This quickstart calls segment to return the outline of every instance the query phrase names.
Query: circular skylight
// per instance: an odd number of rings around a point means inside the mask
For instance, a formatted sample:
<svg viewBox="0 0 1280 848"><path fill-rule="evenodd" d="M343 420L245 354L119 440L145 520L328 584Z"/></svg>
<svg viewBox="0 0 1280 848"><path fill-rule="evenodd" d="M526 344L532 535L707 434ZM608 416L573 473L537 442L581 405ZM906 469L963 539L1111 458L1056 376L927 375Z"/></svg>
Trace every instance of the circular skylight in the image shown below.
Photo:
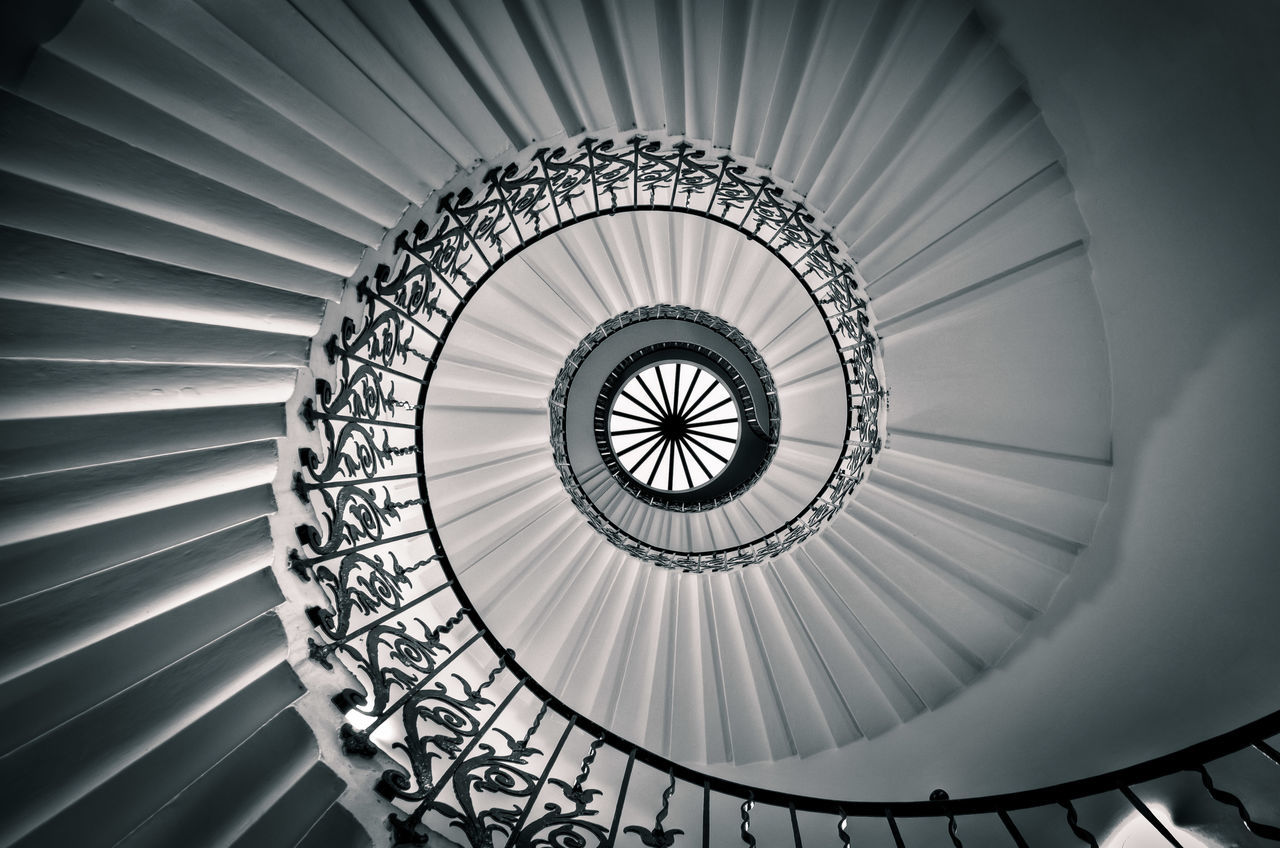
<svg viewBox="0 0 1280 848"><path fill-rule="evenodd" d="M716 374L691 362L669 361L655 364L636 372L615 396L608 418L608 435L613 452L623 470L642 485L659 492L680 492L700 488L718 477L730 463L738 446L741 425L739 407L731 391Z"/></svg>

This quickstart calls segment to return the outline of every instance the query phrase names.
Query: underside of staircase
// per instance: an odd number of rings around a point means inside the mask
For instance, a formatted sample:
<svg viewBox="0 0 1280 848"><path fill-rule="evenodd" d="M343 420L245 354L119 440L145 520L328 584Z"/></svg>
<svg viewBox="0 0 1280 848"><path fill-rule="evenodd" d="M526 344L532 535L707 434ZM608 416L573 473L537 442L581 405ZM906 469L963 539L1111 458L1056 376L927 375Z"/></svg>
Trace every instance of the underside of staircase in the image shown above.
<svg viewBox="0 0 1280 848"><path fill-rule="evenodd" d="M984 686L993 701L1077 607L1091 614L1103 557L1118 560L1138 468L1128 449L1149 421L1136 412L1148 342L1127 340L1144 302L1096 280L1090 205L1107 196L1090 160L1088 193L1073 189L1060 142L986 20L962 3L882 0L723 1L87 0L35 28L0 96L0 678L3 690L0 845L383 845L388 806L370 788L390 759L364 762L341 751L332 697L356 678L312 661L306 609L326 599L289 569L298 527L317 523L319 499L294 492L299 448L325 449L301 410L335 369L326 342L366 306L358 286L400 255L405 236L464 188L482 192L493 168L596 138L684 143L767 176L807 209L855 267L887 393L877 452L856 490L818 534L765 561L722 573L682 573L635 556L603 539L568 497L548 436L548 401L567 357L594 328L629 310L672 303L715 314L753 341L777 384L783 439L760 483L729 506L697 518L640 505L610 514L626 534L683 554L744 545L807 508L840 455L846 415L830 413L846 384L819 303L759 237L719 220L649 208L600 215L527 242L451 321L422 412L422 473L439 537L476 611L546 689L588 719L670 760L754 785L834 797L890 795L957 774L930 745L960 728L956 763L982 763ZM1080 759L1094 772L1169 749L1260 715L1279 638L1255 586L1267 540L1257 533L1204 603L1234 610L1253 647L1221 687L1239 698L1207 727L1170 719L1166 734ZM979 792L1070 777L1048 765L1071 741L973 784ZM1243 514L1265 523L1264 469L1227 449ZM388 500L418 498L418 456L406 445L389 467ZM1182 567L1151 594L1190 609L1203 573ZM1215 415L1268 420L1231 382ZM1042 728L1030 719L997 756L1007 766ZM1246 361L1275 362L1262 331L1239 339ZM1168 531L1181 506L1160 503L1146 539ZM1240 649L1224 634L1196 656L1208 664ZM1096 653L1097 642L1065 640L1068 661ZM1152 679L1152 698L1177 691L1172 670ZM1068 685L1007 700L1069 699ZM1176 289L1169 312L1199 301L1199 293ZM1171 338L1195 336L1159 308ZM1211 539L1232 537L1227 520L1204 525ZM1203 439L1178 431L1171 454ZM1228 634L1230 612L1204 626ZM1127 599L1146 595L1141 570ZM1145 655L1138 636L1122 655Z"/></svg>

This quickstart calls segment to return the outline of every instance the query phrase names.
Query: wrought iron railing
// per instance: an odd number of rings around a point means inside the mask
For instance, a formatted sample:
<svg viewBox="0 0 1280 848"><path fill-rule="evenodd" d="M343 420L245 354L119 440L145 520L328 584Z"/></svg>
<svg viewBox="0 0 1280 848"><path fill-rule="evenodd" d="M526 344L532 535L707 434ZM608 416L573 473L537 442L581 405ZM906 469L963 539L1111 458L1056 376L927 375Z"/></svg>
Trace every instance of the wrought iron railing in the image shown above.
<svg viewBox="0 0 1280 848"><path fill-rule="evenodd" d="M1280 713L1186 751L1117 773L1036 791L987 798L889 803L837 802L747 787L694 771L634 745L576 712L538 684L487 628L458 582L434 522L425 478L421 426L431 378L455 320L485 278L530 243L573 222L626 209L659 209L714 218L738 229L788 263L811 294L841 355L848 391L848 426L839 461L821 495L781 532L706 561L707 568L737 567L775 554L814 533L840 508L879 446L884 398L873 337L852 264L797 200L727 156L709 159L688 143L665 144L634 137L619 145L587 139L574 152L537 150L523 162L487 173L481 194L464 191L441 198L436 219L396 236L396 260L356 286L361 309L323 346L335 376L319 380L301 415L319 434L322 450L302 449L294 489L316 512L318 522L300 527L289 567L324 593L324 603L307 609L318 635L310 641L312 658L329 668L336 659L355 675L358 685L336 693L344 749L353 756L390 758L375 789L396 807L388 822L397 841L423 845L428 827L474 846L678 845L755 844L753 825L769 814L789 817L796 844L802 842L798 814L830 817L830 833L849 845L846 823L853 819L882 821L898 847L905 844L898 819L937 819L957 846L962 838L957 816L997 816L1013 845L1025 845L1014 814L1031 806L1062 805L1064 825L1085 844L1096 844L1072 804L1098 792L1119 792L1158 829L1163 828L1130 787L1178 769L1197 769L1211 798L1235 806L1252 833L1280 840L1276 827L1253 820L1240 801L1214 784L1205 763L1249 744L1276 760L1265 739L1280 730ZM733 832L711 834L712 810L732 801L741 817Z"/></svg>
<svg viewBox="0 0 1280 848"><path fill-rule="evenodd" d="M640 542L615 528L601 528L614 543L636 556L671 567L697 571L735 568L775 556L813 533L839 511L881 445L881 423L887 400L880 373L877 346L852 260L801 201L772 182L768 174L735 162L728 154L712 158L685 141L660 142L634 136L624 141L584 139L572 154L563 149L532 151L523 161L487 172L478 194L467 188L441 197L434 218L396 236L395 266L383 265L357 285L363 314L346 320L324 350L337 369L336 386L317 382L316 400L303 411L310 424L323 426L325 439L334 447L322 468L318 457L307 455L303 465L314 479L297 484L309 492L320 484L336 489L332 454L359 446L363 471L378 470L388 463L375 428L416 429L434 368L453 325L485 280L529 245L572 224L627 210L663 210L715 220L740 232L784 262L810 296L838 354L846 388L846 423L838 456L823 487L797 515L757 537L672 563L672 552ZM330 539L350 528L363 539L371 529L396 518L379 510L400 509L400 499L385 499L381 505L366 492L353 491L321 505L334 522ZM350 480L357 489L370 481Z"/></svg>
<svg viewBox="0 0 1280 848"><path fill-rule="evenodd" d="M1096 835L1081 823L1075 803L1105 793L1117 794L1174 847L1180 843L1138 794L1142 785L1185 770L1198 775L1209 798L1234 808L1246 830L1261 838L1280 842L1280 827L1255 819L1240 799L1216 783L1209 770L1213 761L1251 747L1280 767L1280 754L1266 741L1280 732L1280 712L1183 750L1132 767L1078 781L1016 793L956 800L937 792L927 801L883 802L837 801L751 787L699 772L641 748L574 711L532 678L470 608L445 556L406 567L371 568L373 558L350 553L342 558L344 581L318 562L304 568L341 600L333 608L312 608L311 619L327 638L313 643L313 657L325 666L334 655L347 659L363 685L337 694L333 702L349 719L339 730L347 753L370 758L382 749L396 762L377 780L376 791L398 808L387 819L395 844L427 844L429 828L474 847L607 846L638 843L647 846L757 844L751 825L763 816L788 819L795 846L804 845L798 813L829 817L830 834L847 846L851 820L877 821L899 848L907 845L900 819L931 819L956 847L964 844L959 818L995 817L1013 847L1031 845L1016 821L1021 810L1059 808L1061 825L1083 844L1097 846ZM728 801L740 808L738 828L713 832L711 810ZM446 619L423 612L437 595L464 603ZM669 821L672 795L696 800L683 816ZM380 607L387 611L356 628L347 612L354 606L370 614ZM599 776L596 760L606 750L616 759L608 776ZM633 785L665 784L662 792L632 797ZM402 599L420 586L412 602Z"/></svg>

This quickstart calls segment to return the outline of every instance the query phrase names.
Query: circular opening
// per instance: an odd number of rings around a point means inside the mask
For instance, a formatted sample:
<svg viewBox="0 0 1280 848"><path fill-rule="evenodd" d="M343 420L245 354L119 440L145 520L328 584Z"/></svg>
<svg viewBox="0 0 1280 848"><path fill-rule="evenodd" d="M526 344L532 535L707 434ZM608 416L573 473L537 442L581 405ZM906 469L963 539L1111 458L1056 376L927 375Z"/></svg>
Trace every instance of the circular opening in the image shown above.
<svg viewBox="0 0 1280 848"><path fill-rule="evenodd" d="M637 482L658 492L683 492L697 489L717 479L732 462L740 441L741 413L735 395L715 373L692 362L676 360L651 364L632 375L612 399L607 427L610 446L621 469Z"/></svg>
<svg viewBox="0 0 1280 848"><path fill-rule="evenodd" d="M575 503L599 531L632 540L632 526L648 512L631 509L633 499L660 510L687 513L719 509L747 492L764 473L776 450L781 423L776 390L760 355L735 328L706 313L680 306L658 305L620 314L591 332L566 361L549 401L552 442L561 478ZM631 498L614 497L619 489Z"/></svg>

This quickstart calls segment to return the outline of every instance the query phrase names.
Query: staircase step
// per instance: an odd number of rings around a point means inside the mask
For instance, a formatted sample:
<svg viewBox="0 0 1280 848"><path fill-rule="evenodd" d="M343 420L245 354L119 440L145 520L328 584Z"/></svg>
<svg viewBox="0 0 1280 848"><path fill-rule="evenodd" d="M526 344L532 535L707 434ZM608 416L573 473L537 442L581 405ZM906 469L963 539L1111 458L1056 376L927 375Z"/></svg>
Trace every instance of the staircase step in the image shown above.
<svg viewBox="0 0 1280 848"><path fill-rule="evenodd" d="M546 591L548 575L598 550L601 541L594 532L578 523L573 517L549 513L541 516L525 531L531 535L521 537L531 545L527 550L530 555L519 560L494 557L475 567L477 593L471 596L475 602L495 611L492 625L505 644L511 643L509 638L538 614L541 608L534 603L535 597Z"/></svg>
<svg viewBox="0 0 1280 848"><path fill-rule="evenodd" d="M369 834L348 809L339 803L334 803L312 826L304 838L298 842L296 848L373 848L374 844Z"/></svg>
<svg viewBox="0 0 1280 848"><path fill-rule="evenodd" d="M1079 241L1085 234L1071 203L1063 200L1071 195L1061 164L1045 163L1019 182L1004 182L1001 194L902 261L881 273L877 268L864 269L868 276L867 291L878 300L909 283L918 291L906 306L899 306L885 318L1000 272Z"/></svg>
<svg viewBox="0 0 1280 848"><path fill-rule="evenodd" d="M359 117L345 115L311 91L287 69L275 63L284 57L266 55L244 39L246 33L229 28L225 22L192 0L180 3L155 2L151 0L130 0L120 4L121 9L152 31L202 63L398 192L402 197L413 199L426 197L431 187L413 167L401 160L354 122Z"/></svg>
<svg viewBox="0 0 1280 848"><path fill-rule="evenodd" d="M721 654L721 636L710 615L710 594L706 581L675 578L671 580L665 597L667 605L662 619L653 679L654 697L650 704L651 716L645 726L645 738L657 738L664 749L687 751L694 757L702 754L708 762L724 761L737 755L730 727L730 714L736 703L731 706Z"/></svg>
<svg viewBox="0 0 1280 848"><path fill-rule="evenodd" d="M902 529L858 501L831 528L844 543L862 573L872 580L882 595L906 616L919 637L930 645L960 679L968 679L997 660L1034 612L998 585L943 552L925 546Z"/></svg>
<svg viewBox="0 0 1280 848"><path fill-rule="evenodd" d="M817 572L807 546L767 566L775 580L775 588L779 593L779 605L790 612L791 619L808 634L820 659L821 668L814 668L820 691L826 679L836 690L836 701L854 724L854 736L874 736L917 714L924 706L866 628L830 590L829 585ZM833 721L833 730L841 726Z"/></svg>
<svg viewBox="0 0 1280 848"><path fill-rule="evenodd" d="M0 679L10 681L107 638L251 575L264 576L271 559L269 524L264 517L58 586L7 606L1 631L9 647L0 670ZM130 600L105 609L97 600L114 592ZM269 579L255 587L275 600L268 607L280 600Z"/></svg>
<svg viewBox="0 0 1280 848"><path fill-rule="evenodd" d="M121 848L167 848L199 833L208 845L225 839L239 822L244 810L252 809L273 785L295 780L316 757L314 738L304 719L291 707L278 714L177 793L173 798L120 842Z"/></svg>
<svg viewBox="0 0 1280 848"><path fill-rule="evenodd" d="M12 709L0 740L0 751L9 752L60 725L197 648L216 639L283 601L267 567L169 609L144 610L147 617L119 632L102 634L91 644L54 658L41 658L43 664L5 684L17 707ZM56 646L59 651L68 651L65 637Z"/></svg>
<svg viewBox="0 0 1280 848"><path fill-rule="evenodd" d="M370 10L350 8L340 0L308 0L295 5L298 12L348 60L358 67L380 94L400 108L412 123L412 128L388 120L387 129L393 132L422 132L452 160L453 166L468 170L485 157L438 103L425 92L396 58L383 40L383 31L376 32L363 21ZM397 18L396 25L402 29L413 17L404 9L391 9Z"/></svg>
<svg viewBox="0 0 1280 848"><path fill-rule="evenodd" d="M0 420L9 420L136 412L171 409L200 409L284 402L292 395L297 376L293 370L273 367L240 367L216 365L189 365L0 359L0 376L9 398L0 414Z"/></svg>
<svg viewBox="0 0 1280 848"><path fill-rule="evenodd" d="M486 109L502 127L511 145L518 149L536 140L577 133L578 127L567 128L561 122L511 19L508 14L486 14L485 8L470 6L429 6L419 3L414 8L432 37L483 102Z"/></svg>
<svg viewBox="0 0 1280 848"><path fill-rule="evenodd" d="M0 167L11 173L122 209L197 231L216 235L221 239L341 277L349 276L355 269L365 245L318 226L309 219L285 212L276 206L180 166L16 96L7 94L0 98L0 117L2 121Z"/></svg>
<svg viewBox="0 0 1280 848"><path fill-rule="evenodd" d="M444 520L437 519L437 526L446 542L446 547L459 563L475 563L494 553L501 546L512 541L531 523L549 511L566 504L567 498L558 480L550 479L544 473L529 476L519 487L489 492L475 511L448 511Z"/></svg>
<svg viewBox="0 0 1280 848"><path fill-rule="evenodd" d="M776 682L772 679L754 634L755 624L751 621L749 610L742 606L731 580L701 580L698 584L703 591L703 615L708 624L713 624L719 634L716 641L716 657L725 721L729 729L735 763L782 759L797 754L793 736L781 708ZM742 634L742 638L729 638L729 634Z"/></svg>
<svg viewBox="0 0 1280 848"><path fill-rule="evenodd" d="M313 826L336 801L346 787L343 782L325 763L313 762L307 770L290 784L272 787L265 800L270 800L270 806L254 821L245 828L231 844L240 848L269 845L294 845L305 837Z"/></svg>
<svg viewBox="0 0 1280 848"><path fill-rule="evenodd" d="M921 458L900 449L896 447L883 453L880 464L883 475L877 475L877 481L902 493L927 500L998 526L1004 526L1075 553L1089 542L1101 501L1052 488L1025 483L1010 478Z"/></svg>
<svg viewBox="0 0 1280 848"><path fill-rule="evenodd" d="M818 167L854 107L871 69L884 45L889 29L905 4L864 1L827 5L820 21L812 50L806 58L806 66L794 101L784 104L789 111L785 117L773 159L773 172L783 179L794 183L802 195L810 186L814 171L808 171L808 182L801 183L798 176L808 159L814 159Z"/></svg>
<svg viewBox="0 0 1280 848"><path fill-rule="evenodd" d="M204 498L273 481L276 472L277 448L273 440L170 455L0 481L0 503L4 506L0 529L0 544L9 545L151 511L158 502L170 504Z"/></svg>
<svg viewBox="0 0 1280 848"><path fill-rule="evenodd" d="M348 6L377 39L380 50L347 52L349 56L356 57L372 78L379 81L384 73L395 74L382 68L374 54L381 52L403 69L430 102L437 105L467 142L477 150L479 159L493 160L508 148L524 146L524 138L506 135L481 94L475 91L440 42L419 16L393 4L374 3ZM458 157L464 154L446 131L437 134L434 120L430 126L437 141L466 167L468 163ZM416 117L418 110L429 111L425 105L413 106L416 96L411 93L396 96L410 101L410 110ZM343 38L362 37L343 27ZM304 14L317 14L312 4L304 7ZM325 24L317 24L327 32L332 30Z"/></svg>
<svg viewBox="0 0 1280 848"><path fill-rule="evenodd" d="M280 77L271 94L279 97L280 108L294 116L295 121L310 120L328 109L348 123L342 144L349 134L363 155L368 148L388 152L387 169L403 167L422 187L410 199L422 199L453 176L459 165L404 109L392 92L377 85L326 33L317 29L309 18L319 17L322 7L314 3L301 8L288 4L264 4L239 0L196 0L196 4L211 16L203 20L224 25L222 50L232 38L241 40L251 63L267 62L272 74ZM346 17L345 24L354 23L354 17ZM329 131L336 130L336 119ZM184 36L194 35L184 29Z"/></svg>
<svg viewBox="0 0 1280 848"><path fill-rule="evenodd" d="M859 240L865 238L872 225L889 216L908 215L927 203L956 171L974 157L995 136L1005 130L1012 116L1028 101L1019 90L1022 80L988 36L965 34L959 37L960 66L950 79L941 81L941 88L918 121L905 128L910 138L898 147L884 149L882 156L891 160L880 170L863 165L856 180L846 185L828 214L840 221L836 230L856 248Z"/></svg>
<svg viewBox="0 0 1280 848"><path fill-rule="evenodd" d="M364 245L378 244L386 225L343 205L339 201L161 109L65 59L43 51L37 55L32 70L20 92L22 97L157 157L256 198Z"/></svg>
<svg viewBox="0 0 1280 848"><path fill-rule="evenodd" d="M235 244L211 233L175 224L153 215L123 209L106 202L0 170L0 224L36 233L178 266L205 273L231 277L287 291L336 300L341 290L341 279L337 275L253 248Z"/></svg>
<svg viewBox="0 0 1280 848"><path fill-rule="evenodd" d="M309 360L310 338L296 336L83 309L0 299L0 357L57 360L103 360L119 362L204 363L302 368Z"/></svg>
<svg viewBox="0 0 1280 848"><path fill-rule="evenodd" d="M929 61L908 61L889 65L881 87L868 102L862 122L851 122L844 149L854 167L843 172L848 175L831 186L839 189L828 201L814 197L835 221L841 221L837 232L848 233L848 215L855 203L866 197L875 181L892 172L895 164L922 136L953 137L960 135L960 128L951 123L943 133L933 122L940 120L956 91L993 46L973 14L958 20L959 5L933 4L920 14L908 45L904 40L905 55L930 56ZM1001 92L1002 82L983 86L983 95ZM1017 75L1009 68L1008 76Z"/></svg>
<svg viewBox="0 0 1280 848"><path fill-rule="evenodd" d="M762 671L766 672L789 734L792 748L802 758L841 744L835 735L816 688L810 681L811 662L806 662L808 645L787 626L773 589L767 580L766 567L742 570L735 581L739 606L746 610ZM853 741L847 730L843 735L843 742Z"/></svg>
<svg viewBox="0 0 1280 848"><path fill-rule="evenodd" d="M838 615L850 619L844 625L878 647L877 659L886 665L886 674L906 684L908 700L928 708L937 707L954 692L957 684L972 678L976 671L972 658L957 657L953 647L944 645L910 609L905 608L867 573L868 562L830 530L805 546L824 591L839 601Z"/></svg>
<svg viewBox="0 0 1280 848"><path fill-rule="evenodd" d="M321 193L383 227L392 227L415 192L399 173L386 183L357 156L330 145L323 118L314 127L278 110L270 98L261 97L251 78L278 80L279 71L262 73L261 63L240 64L241 73L224 74L218 62L207 64L178 41L167 40L162 29L145 26L113 3L84 5L70 25L45 49L215 139ZM168 4L170 12L178 17L194 7L189 4ZM406 195L391 187L397 180L403 182ZM216 24L205 35L216 38Z"/></svg>
<svg viewBox="0 0 1280 848"><path fill-rule="evenodd" d="M190 782L301 694L302 687L283 659L284 641L279 622L271 615L261 617L166 668L8 755L0 768L20 816L9 817L2 835L7 843L28 846L75 843L89 826L112 841L125 835L171 798L175 788ZM94 745L79 744L86 739L96 740Z"/></svg>
<svg viewBox="0 0 1280 848"><path fill-rule="evenodd" d="M0 295L13 300L229 327L310 338L318 331L323 312L324 299L189 270L129 255L5 227L0 230Z"/></svg>
<svg viewBox="0 0 1280 848"><path fill-rule="evenodd" d="M624 666L620 667L616 693L611 693L611 709L603 713L620 734L633 739L652 739L648 725L656 717L660 723L670 701L669 676L673 670L668 661L676 635L676 619L669 617L676 604L676 594L679 590L677 575L663 570L651 569L646 579L643 603L638 606L635 624ZM705 745L689 749L694 755L705 754Z"/></svg>
<svg viewBox="0 0 1280 848"><path fill-rule="evenodd" d="M275 504L271 486L265 483L248 488L202 498L94 525L34 539L0 548L0 556L8 565L0 574L0 602L7 603L156 552L274 512Z"/></svg>
<svg viewBox="0 0 1280 848"><path fill-rule="evenodd" d="M0 421L0 479L84 467L204 448L246 443L284 436L286 411L280 403L195 410L166 410L132 413Z"/></svg>
<svg viewBox="0 0 1280 848"><path fill-rule="evenodd" d="M885 529L905 547L928 561L943 563L941 567L973 586L979 593L978 600L994 614L1008 617L1011 625L1019 628L1026 619L1044 610L1062 578L1063 574L1039 562L990 544L985 536L969 527L963 527L942 517L926 503L887 490L871 482L859 497L859 503L887 523Z"/></svg>
<svg viewBox="0 0 1280 848"><path fill-rule="evenodd" d="M1109 368L1097 304L1087 275L1072 273L1005 288L931 323L928 332L909 332L885 337L885 358L908 373L922 375L908 383L898 383L891 397L892 427L1083 457L1110 457L1110 396L1107 379Z"/></svg>
<svg viewBox="0 0 1280 848"><path fill-rule="evenodd" d="M556 691L566 690L588 693L597 691L602 670L601 664L608 656L605 652L618 630L618 616L626 602L638 568L621 551L609 552L590 580L585 580L576 586L575 600L568 607L580 610L573 628L561 643L564 647L545 679ZM570 681L578 681L578 686L570 688ZM588 704L580 702L579 707L585 709Z"/></svg>
<svg viewBox="0 0 1280 848"><path fill-rule="evenodd" d="M867 154L867 150L890 125L897 113L916 91L958 26L964 8L950 4L915 3L896 4L896 14L881 11L871 18L845 74L840 91L827 106L827 114L796 177L797 188L819 209L824 209Z"/></svg>
<svg viewBox="0 0 1280 848"><path fill-rule="evenodd" d="M873 493L878 508L901 514L905 508L913 517L903 519L935 548L948 551L963 561L975 564L979 571L990 574L1011 588L1022 587L1016 594L1038 610L1070 567L1080 547L1043 532L972 509L913 486L902 485L886 474L879 474L867 489Z"/></svg>
<svg viewBox="0 0 1280 848"><path fill-rule="evenodd" d="M509 632L520 639L513 643L528 646L524 653L529 658L527 668L536 675L549 673L554 663L556 652L536 649L539 644L565 645L564 639L556 640L557 635L562 637L574 623L573 617L561 615L560 611L573 608L565 605L575 594L576 584L598 578L601 571L599 559L605 551L603 539L589 540L585 556L575 561L565 563L541 586L535 586L525 599L530 608L523 620L515 623Z"/></svg>
<svg viewBox="0 0 1280 848"><path fill-rule="evenodd" d="M593 651L588 661L599 684L595 688L594 702L587 707L587 714L604 716L611 726L615 726L616 717L628 676L641 674L652 669L652 664L644 666L642 658L651 652L655 634L645 629L647 622L644 611L654 603L654 594L661 591L658 569L638 568L632 564L624 562L630 573L630 583L627 593L619 596L624 602L618 609L614 617L609 649Z"/></svg>

